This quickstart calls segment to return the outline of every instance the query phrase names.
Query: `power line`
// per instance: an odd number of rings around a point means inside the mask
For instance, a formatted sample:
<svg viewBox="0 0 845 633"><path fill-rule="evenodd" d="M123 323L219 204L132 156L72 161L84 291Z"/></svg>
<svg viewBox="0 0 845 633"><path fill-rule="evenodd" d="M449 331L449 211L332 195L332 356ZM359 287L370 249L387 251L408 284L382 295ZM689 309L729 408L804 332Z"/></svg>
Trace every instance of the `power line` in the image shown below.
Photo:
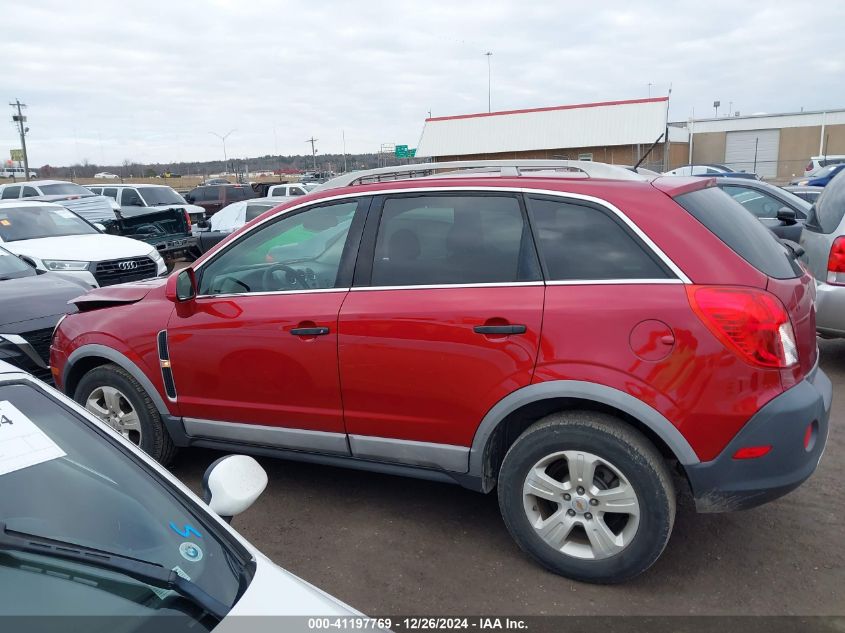
<svg viewBox="0 0 845 633"><path fill-rule="evenodd" d="M27 104L22 104L18 98L14 103L8 103L11 107L16 108L17 114L12 117L13 122L15 122L18 128L21 142L21 148L23 156L24 168L24 175L25 181L29 181L30 175L28 164L28 158L25 139L26 134L30 129L23 124L26 122L26 118L22 113L22 108L26 108Z"/></svg>

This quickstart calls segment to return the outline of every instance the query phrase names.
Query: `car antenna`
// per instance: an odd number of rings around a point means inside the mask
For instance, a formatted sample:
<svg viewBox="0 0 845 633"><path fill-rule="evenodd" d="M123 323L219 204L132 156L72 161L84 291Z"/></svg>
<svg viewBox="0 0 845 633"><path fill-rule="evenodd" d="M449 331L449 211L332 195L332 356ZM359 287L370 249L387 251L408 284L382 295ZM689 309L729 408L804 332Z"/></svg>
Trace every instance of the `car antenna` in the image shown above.
<svg viewBox="0 0 845 633"><path fill-rule="evenodd" d="M661 134L648 149L644 154L634 166L632 171L636 171L637 169L648 156L661 140L664 136L666 132L662 132Z"/></svg>

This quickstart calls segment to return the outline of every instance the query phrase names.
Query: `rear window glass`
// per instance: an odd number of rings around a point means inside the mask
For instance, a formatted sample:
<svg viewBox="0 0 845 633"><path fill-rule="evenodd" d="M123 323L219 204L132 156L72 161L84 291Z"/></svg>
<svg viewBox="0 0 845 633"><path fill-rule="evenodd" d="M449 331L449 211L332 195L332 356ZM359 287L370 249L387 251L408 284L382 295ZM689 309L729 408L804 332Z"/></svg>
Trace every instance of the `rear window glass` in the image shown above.
<svg viewBox="0 0 845 633"><path fill-rule="evenodd" d="M801 270L788 250L777 239L773 233L729 195L717 187L709 187L678 196L675 200L735 252L758 270L770 277L781 279L794 278L801 275Z"/></svg>
<svg viewBox="0 0 845 633"><path fill-rule="evenodd" d="M810 212L805 228L814 232L831 233L837 230L845 215L845 176L839 174L825 187Z"/></svg>

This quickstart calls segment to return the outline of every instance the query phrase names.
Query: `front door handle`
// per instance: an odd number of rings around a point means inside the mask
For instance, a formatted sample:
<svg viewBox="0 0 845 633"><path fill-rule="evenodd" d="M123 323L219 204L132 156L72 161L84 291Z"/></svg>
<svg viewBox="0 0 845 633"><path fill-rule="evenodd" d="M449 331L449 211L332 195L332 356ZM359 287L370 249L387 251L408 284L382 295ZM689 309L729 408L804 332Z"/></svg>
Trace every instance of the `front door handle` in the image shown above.
<svg viewBox="0 0 845 633"><path fill-rule="evenodd" d="M512 325L487 325L475 326L473 329L475 333L487 335L500 335L523 334L527 331L526 325L514 324Z"/></svg>
<svg viewBox="0 0 845 633"><path fill-rule="evenodd" d="M294 328L290 330L290 334L297 336L316 336L327 335L330 331L328 327L300 327L298 328Z"/></svg>

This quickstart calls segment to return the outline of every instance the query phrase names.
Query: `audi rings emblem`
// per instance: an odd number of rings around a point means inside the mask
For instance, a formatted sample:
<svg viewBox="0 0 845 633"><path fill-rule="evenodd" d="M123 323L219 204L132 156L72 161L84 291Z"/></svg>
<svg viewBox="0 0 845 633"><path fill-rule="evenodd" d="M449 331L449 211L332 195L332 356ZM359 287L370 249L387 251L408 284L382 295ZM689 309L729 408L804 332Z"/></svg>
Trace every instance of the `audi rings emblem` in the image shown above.
<svg viewBox="0 0 845 633"><path fill-rule="evenodd" d="M118 263L118 269L126 271L135 269L138 267L138 263L135 261L122 261Z"/></svg>

